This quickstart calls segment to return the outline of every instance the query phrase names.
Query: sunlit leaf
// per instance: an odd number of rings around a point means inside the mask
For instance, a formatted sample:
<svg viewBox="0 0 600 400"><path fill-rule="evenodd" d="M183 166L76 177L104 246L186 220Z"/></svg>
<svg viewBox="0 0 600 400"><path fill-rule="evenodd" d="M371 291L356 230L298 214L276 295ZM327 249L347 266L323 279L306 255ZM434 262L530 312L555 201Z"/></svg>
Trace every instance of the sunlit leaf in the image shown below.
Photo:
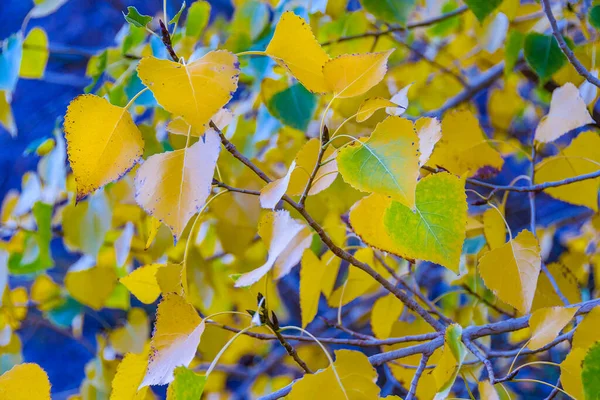
<svg viewBox="0 0 600 400"><path fill-rule="evenodd" d="M387 61L393 50L384 52L360 54L353 54L343 55L329 61L323 66L323 72L325 81L329 88L337 98L347 98L357 96L363 94L376 85L382 80L387 70Z"/></svg>
<svg viewBox="0 0 600 400"><path fill-rule="evenodd" d="M40 400L50 400L50 383L47 374L39 365L31 363L26 363L15 366L11 369L0 376L0 398L15 400L29 400L33 399Z"/></svg>
<svg viewBox="0 0 600 400"><path fill-rule="evenodd" d="M531 338L528 345L530 349L534 350L542 347L554 340L558 334L569 322L575 314L576 308L553 307L551 308L545 308L537 310L530 316L529 324L531 331Z"/></svg>

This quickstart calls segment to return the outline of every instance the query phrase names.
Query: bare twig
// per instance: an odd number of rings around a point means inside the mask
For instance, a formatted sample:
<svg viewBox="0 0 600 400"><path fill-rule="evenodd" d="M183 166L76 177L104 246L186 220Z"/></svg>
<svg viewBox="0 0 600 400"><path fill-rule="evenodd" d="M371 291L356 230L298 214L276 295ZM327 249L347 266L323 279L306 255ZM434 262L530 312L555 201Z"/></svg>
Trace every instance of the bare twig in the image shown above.
<svg viewBox="0 0 600 400"><path fill-rule="evenodd" d="M310 374L314 373L307 365L299 356L296 351L294 347L290 344L287 341L283 336L278 330L274 330L275 335L281 344L286 350L287 352L294 360L306 373Z"/></svg>
<svg viewBox="0 0 600 400"><path fill-rule="evenodd" d="M413 400L416 393L417 387L420 379L427 365L428 359L429 361L430 354L426 353L423 353L419 365L411 382L410 388L405 400Z"/></svg>

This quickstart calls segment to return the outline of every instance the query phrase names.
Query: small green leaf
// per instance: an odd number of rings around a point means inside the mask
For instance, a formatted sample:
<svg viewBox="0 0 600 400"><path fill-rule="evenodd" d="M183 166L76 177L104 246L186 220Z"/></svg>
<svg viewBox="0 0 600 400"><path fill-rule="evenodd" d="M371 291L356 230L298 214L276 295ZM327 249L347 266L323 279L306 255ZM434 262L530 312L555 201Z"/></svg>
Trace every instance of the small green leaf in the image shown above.
<svg viewBox="0 0 600 400"><path fill-rule="evenodd" d="M169 397L178 400L197 400L201 398L207 381L207 376L198 374L191 370L183 366L175 368L174 374L175 380L169 385L168 392Z"/></svg>
<svg viewBox="0 0 600 400"><path fill-rule="evenodd" d="M201 34L207 25L210 17L211 7L209 3L205 1L197 1L191 5L188 11L186 21L186 26L185 35L188 37L193 37L198 38Z"/></svg>
<svg viewBox="0 0 600 400"><path fill-rule="evenodd" d="M169 25L178 23L181 16L183 12L186 7L186 3L185 0L182 4L180 9L176 15L169 21Z"/></svg>
<svg viewBox="0 0 600 400"><path fill-rule="evenodd" d="M278 119L283 123L289 126L302 131L306 130L314 114L317 104L317 100L316 96L308 91L300 84L296 84L274 95L270 100L268 106L269 111Z"/></svg>
<svg viewBox="0 0 600 400"><path fill-rule="evenodd" d="M598 399L600 392L600 380L598 379L600 376L600 342L596 342L588 351L583 361L582 372L581 376L583 384L586 399Z"/></svg>
<svg viewBox="0 0 600 400"><path fill-rule="evenodd" d="M590 9L588 17L590 24L595 28L600 30L600 5L596 5Z"/></svg>
<svg viewBox="0 0 600 400"><path fill-rule="evenodd" d="M128 13L124 15L126 21L134 26L139 28L144 27L152 21L152 17L147 15L143 15L139 13L136 7L130 6L128 8Z"/></svg>
<svg viewBox="0 0 600 400"><path fill-rule="evenodd" d="M484 22L482 21L497 8L499 7L503 0L465 0L465 2L469 8L475 15L480 22Z"/></svg>
<svg viewBox="0 0 600 400"><path fill-rule="evenodd" d="M555 73L560 70L567 61L556 40L553 36L536 33L530 33L525 37L524 46L524 55L528 64L540 78L542 82L546 81Z"/></svg>
<svg viewBox="0 0 600 400"><path fill-rule="evenodd" d="M514 68L519 57L519 54L523 47L524 43L525 35L521 32L515 29L513 29L509 34L506 42L505 51L505 75L509 76L508 75L514 71Z"/></svg>
<svg viewBox="0 0 600 400"><path fill-rule="evenodd" d="M416 0L396 0L392 1L374 0L361 0L363 7L377 18L390 23L398 23L404 25L406 24L408 17L415 7Z"/></svg>
<svg viewBox="0 0 600 400"><path fill-rule="evenodd" d="M13 274L28 274L44 270L53 266L53 262L50 250L50 242L52 238L52 231L51 224L53 209L51 205L39 202L36 202L33 207L32 212L36 222L37 227L36 231L32 233L28 233L25 239L25 245L22 253L12 253L9 259L9 271Z"/></svg>

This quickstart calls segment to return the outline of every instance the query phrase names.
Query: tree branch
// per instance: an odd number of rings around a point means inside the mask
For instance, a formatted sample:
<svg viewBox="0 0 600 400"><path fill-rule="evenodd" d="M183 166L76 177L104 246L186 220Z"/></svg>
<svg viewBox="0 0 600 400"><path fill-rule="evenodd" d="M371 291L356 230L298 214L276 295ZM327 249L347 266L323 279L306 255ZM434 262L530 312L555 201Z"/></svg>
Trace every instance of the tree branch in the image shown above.
<svg viewBox="0 0 600 400"><path fill-rule="evenodd" d="M410 388L405 400L413 400L414 396L415 396L418 384L419 381L427 365L428 359L429 361L430 354L426 353L423 353L419 365L411 382Z"/></svg>

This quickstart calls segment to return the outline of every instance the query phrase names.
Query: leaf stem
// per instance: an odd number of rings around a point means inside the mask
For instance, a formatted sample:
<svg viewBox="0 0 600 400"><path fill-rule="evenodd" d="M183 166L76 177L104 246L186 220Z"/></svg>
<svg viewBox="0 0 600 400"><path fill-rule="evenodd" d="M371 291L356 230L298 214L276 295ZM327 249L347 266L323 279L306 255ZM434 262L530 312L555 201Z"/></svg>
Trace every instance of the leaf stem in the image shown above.
<svg viewBox="0 0 600 400"><path fill-rule="evenodd" d="M150 89L147 87L146 87L141 90L135 95L133 97L127 104L124 108L127 110L131 107L138 98L144 93Z"/></svg>

